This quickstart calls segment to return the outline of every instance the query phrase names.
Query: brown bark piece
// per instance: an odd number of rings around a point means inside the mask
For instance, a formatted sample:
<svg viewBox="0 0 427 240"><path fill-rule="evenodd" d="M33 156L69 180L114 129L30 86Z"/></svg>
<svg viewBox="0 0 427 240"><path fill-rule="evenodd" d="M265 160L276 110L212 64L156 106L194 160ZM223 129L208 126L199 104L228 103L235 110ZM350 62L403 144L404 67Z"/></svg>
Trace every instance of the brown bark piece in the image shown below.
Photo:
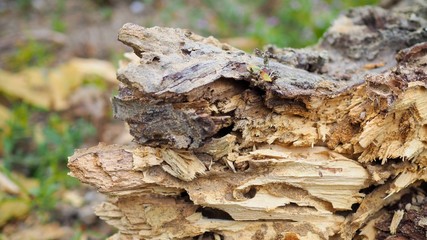
<svg viewBox="0 0 427 240"><path fill-rule="evenodd" d="M427 201L424 190L420 188L416 188L412 193L404 195L402 198L403 200L398 203L391 206L389 211L401 211L403 214L402 218L396 228L395 234L387 227L392 225L392 214L384 215L382 221L378 221L375 226L378 230L377 239L391 239L392 237L396 238L407 239L425 239L427 231L427 225L425 224L427 217Z"/></svg>

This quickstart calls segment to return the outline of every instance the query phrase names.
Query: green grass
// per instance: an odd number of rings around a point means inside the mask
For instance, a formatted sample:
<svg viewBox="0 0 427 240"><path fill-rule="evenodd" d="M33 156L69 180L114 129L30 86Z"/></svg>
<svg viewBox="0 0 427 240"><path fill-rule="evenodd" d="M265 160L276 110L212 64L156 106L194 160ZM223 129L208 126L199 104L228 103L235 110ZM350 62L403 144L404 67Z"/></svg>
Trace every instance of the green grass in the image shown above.
<svg viewBox="0 0 427 240"><path fill-rule="evenodd" d="M65 15L66 5L66 1L64 0L57 0L56 3L55 9L52 13L51 22L51 26L52 30L63 33L66 32L67 28L66 23L63 18L64 13Z"/></svg>
<svg viewBox="0 0 427 240"><path fill-rule="evenodd" d="M53 50L51 47L46 44L41 43L31 39L27 41L17 44L17 48L7 57L7 61L5 61L5 69L12 71L18 71L26 67L33 66L37 67L46 66L52 63L54 59Z"/></svg>
<svg viewBox="0 0 427 240"><path fill-rule="evenodd" d="M18 172L30 178L36 178L39 182L39 187L30 192L32 200L33 209L43 212L49 211L53 209L59 200L55 193L61 188L68 188L77 186L78 182L76 179L67 176L68 170L66 166L68 156L72 154L75 148L79 147L85 139L95 134L95 128L89 123L82 119L72 122L61 119L59 115L55 113L50 113L24 104L20 104L13 108L12 117L8 123L7 130L1 134L1 139L3 147L3 161L4 169L11 171Z"/></svg>
<svg viewBox="0 0 427 240"><path fill-rule="evenodd" d="M280 47L304 47L316 43L340 12L353 7L372 4L377 4L380 0L344 0L340 1L332 0L321 0L316 3L312 0L291 0L273 1L255 0L251 1L237 0L232 1L224 0L205 0L200 2L195 6L183 0L169 1L158 13L160 22L152 22L148 24L151 26L158 25L188 28L202 35L212 35L218 38L243 37L254 39L258 42L259 46L267 44L274 44ZM208 26L199 26L201 22L208 22L207 15L210 15ZM204 13L203 11L209 12L209 14ZM186 18L182 19L183 14ZM181 13L184 11L187 15Z"/></svg>

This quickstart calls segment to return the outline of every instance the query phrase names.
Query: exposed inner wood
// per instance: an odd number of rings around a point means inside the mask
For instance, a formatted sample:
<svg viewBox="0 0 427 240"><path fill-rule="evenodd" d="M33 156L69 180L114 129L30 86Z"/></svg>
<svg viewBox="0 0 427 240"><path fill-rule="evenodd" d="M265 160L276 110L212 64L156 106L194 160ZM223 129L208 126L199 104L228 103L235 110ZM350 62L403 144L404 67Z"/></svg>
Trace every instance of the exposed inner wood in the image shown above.
<svg viewBox="0 0 427 240"><path fill-rule="evenodd" d="M118 95L113 98L114 116L128 123L136 143L125 146L99 146L78 150L69 160L71 175L83 182L94 185L110 199L96 209L97 215L120 230L112 239L314 239L352 239L358 232L369 239L375 238L374 227L380 213L427 180L427 35L423 27L427 21L420 13L427 8L421 4L409 13L397 9L387 10L376 7L356 8L339 17L317 45L303 49L280 49L270 45L262 54L252 55L238 50L211 37L205 38L185 30L158 27L147 28L125 23L119 34L119 40L133 48L135 54L118 69L118 80L122 82ZM396 219L392 231L399 231Z"/></svg>

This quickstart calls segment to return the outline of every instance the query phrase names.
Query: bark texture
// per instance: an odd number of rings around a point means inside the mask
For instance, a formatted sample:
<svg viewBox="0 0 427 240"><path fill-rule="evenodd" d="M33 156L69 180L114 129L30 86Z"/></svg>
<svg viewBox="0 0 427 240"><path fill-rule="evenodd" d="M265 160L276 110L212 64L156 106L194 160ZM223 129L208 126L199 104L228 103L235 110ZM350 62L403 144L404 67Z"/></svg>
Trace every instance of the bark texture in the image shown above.
<svg viewBox="0 0 427 240"><path fill-rule="evenodd" d="M386 237L400 232L399 223L415 224L410 215L417 215L419 227L414 234L426 234L427 222L423 207L415 207L425 201L425 182L427 178L427 25L426 14L427 6L420 3L405 8L385 9L377 7L356 8L340 16L316 46L303 49L281 49L270 45L253 56L210 37L204 38L186 30L156 27L146 28L133 24L125 24L119 33L119 40L133 48L135 54L118 69L118 80L122 83L118 95L113 98L114 116L128 123L136 143L125 146L99 146L78 150L69 160L71 175L83 182L93 185L110 198L96 209L96 214L120 230L112 239L342 239ZM416 209L399 205L402 196L423 196L412 204ZM397 215L386 213L391 206L400 209ZM389 229L383 224L389 220Z"/></svg>

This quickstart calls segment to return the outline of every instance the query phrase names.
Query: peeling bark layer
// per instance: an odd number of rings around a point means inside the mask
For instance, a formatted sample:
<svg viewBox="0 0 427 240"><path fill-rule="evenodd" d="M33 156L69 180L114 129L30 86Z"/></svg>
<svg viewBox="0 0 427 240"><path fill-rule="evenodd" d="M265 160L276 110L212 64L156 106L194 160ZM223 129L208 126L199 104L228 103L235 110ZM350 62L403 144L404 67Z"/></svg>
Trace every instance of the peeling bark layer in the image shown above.
<svg viewBox="0 0 427 240"><path fill-rule="evenodd" d="M98 146L77 151L69 160L70 173L81 181L95 186L110 197L109 201L99 206L95 211L101 218L120 230L112 239L350 239L357 234L374 240L377 231L384 235L384 227L377 223L385 208L399 202L401 197L423 188L427 175L427 44L426 20L422 14L427 8L421 5L408 12L371 7L353 9L339 18L316 46L304 49L281 49L271 46L256 55L250 55L210 37L204 38L186 30L156 27L147 28L125 23L119 34L119 40L133 48L135 55L118 70L118 80L122 82L118 96L113 97L114 116L128 123L136 143L128 146ZM392 231L401 231L394 220ZM397 219L407 220L403 212Z"/></svg>

